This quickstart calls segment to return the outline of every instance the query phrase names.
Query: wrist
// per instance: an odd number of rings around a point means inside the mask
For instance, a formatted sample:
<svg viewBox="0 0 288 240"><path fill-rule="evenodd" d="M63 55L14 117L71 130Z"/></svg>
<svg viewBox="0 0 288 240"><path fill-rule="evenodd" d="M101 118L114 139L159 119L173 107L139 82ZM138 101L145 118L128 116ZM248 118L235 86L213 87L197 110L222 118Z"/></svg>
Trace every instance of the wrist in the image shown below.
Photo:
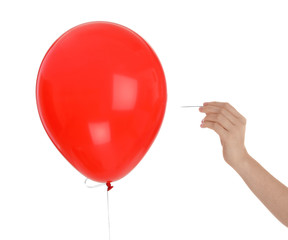
<svg viewBox="0 0 288 240"><path fill-rule="evenodd" d="M250 166L254 159L250 156L246 149L245 150L239 157L238 161L236 161L229 165L240 175L241 175L245 172L249 171Z"/></svg>

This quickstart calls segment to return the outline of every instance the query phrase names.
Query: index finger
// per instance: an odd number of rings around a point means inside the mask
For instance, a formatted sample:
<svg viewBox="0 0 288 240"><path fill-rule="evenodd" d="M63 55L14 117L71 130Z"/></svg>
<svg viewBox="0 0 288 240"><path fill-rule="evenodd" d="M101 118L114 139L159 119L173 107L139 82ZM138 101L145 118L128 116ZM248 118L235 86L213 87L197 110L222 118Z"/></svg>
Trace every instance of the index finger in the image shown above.
<svg viewBox="0 0 288 240"><path fill-rule="evenodd" d="M203 106L210 106L208 105L222 107L226 109L230 112L237 118L243 118L243 116L231 105L227 102L218 102L215 101L211 102L207 102L203 103Z"/></svg>

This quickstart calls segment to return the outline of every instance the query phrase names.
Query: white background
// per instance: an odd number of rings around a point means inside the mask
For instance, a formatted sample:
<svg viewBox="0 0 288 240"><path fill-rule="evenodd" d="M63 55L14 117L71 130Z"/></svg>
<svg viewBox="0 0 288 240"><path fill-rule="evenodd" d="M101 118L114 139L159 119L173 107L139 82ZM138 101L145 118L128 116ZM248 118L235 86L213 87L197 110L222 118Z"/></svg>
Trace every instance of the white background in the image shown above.
<svg viewBox="0 0 288 240"><path fill-rule="evenodd" d="M167 110L161 129L153 145L137 167L128 175L114 184L114 188L110 193L111 239L222 239L287 239L288 231L261 203L251 192L239 176L224 162L219 137L211 129L200 129L200 123L204 115L196 109L181 109L180 105L197 105L207 101L228 101L247 119L246 144L249 153L284 184L288 185L288 124L287 104L288 56L288 5L287 1L170 1L134 1L130 0L88 1L21 1L0 1L0 105L1 109L0 140L0 239L43 239L108 239L106 188L87 189L84 184L85 177L76 171L59 153L46 134L41 124L36 107L35 88L37 74L41 61L49 47L62 33L79 24L97 20L115 22L134 30L150 44L157 54L165 71L168 90Z"/></svg>

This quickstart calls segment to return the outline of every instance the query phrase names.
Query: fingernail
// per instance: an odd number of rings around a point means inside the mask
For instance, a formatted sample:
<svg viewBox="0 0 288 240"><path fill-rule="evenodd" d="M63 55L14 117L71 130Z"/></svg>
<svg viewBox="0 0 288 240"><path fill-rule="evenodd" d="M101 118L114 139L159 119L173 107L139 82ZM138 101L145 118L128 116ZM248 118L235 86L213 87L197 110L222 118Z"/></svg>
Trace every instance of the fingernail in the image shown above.
<svg viewBox="0 0 288 240"><path fill-rule="evenodd" d="M204 119L202 119L201 123L204 123Z"/></svg>
<svg viewBox="0 0 288 240"><path fill-rule="evenodd" d="M208 105L208 103L206 102L204 102L203 105L204 106Z"/></svg>
<svg viewBox="0 0 288 240"><path fill-rule="evenodd" d="M200 126L202 128L206 127L205 126L203 122Z"/></svg>
<svg viewBox="0 0 288 240"><path fill-rule="evenodd" d="M202 112L203 108L201 107L200 106L199 111Z"/></svg>

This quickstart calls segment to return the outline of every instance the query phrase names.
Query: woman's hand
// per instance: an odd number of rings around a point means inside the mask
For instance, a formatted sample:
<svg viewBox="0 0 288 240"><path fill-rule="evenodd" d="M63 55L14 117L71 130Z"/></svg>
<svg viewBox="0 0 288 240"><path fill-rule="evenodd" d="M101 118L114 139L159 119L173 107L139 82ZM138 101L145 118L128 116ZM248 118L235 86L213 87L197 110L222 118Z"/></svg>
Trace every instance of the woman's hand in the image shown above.
<svg viewBox="0 0 288 240"><path fill-rule="evenodd" d="M247 153L244 143L246 120L239 112L228 103L216 102L203 103L203 107L200 107L200 112L206 113L206 117L202 121L201 127L213 129L220 137L221 143L223 147L223 155L225 160L242 178L251 190L268 209L273 215L287 227L288 227L288 188L274 177L267 171L254 159Z"/></svg>
<svg viewBox="0 0 288 240"><path fill-rule="evenodd" d="M205 113L206 115L202 122L201 127L213 129L219 136L223 147L223 155L225 160L228 164L234 168L247 158L248 153L247 152L244 144L245 136L246 119L233 107L229 103L217 102L207 102L202 105L204 106L199 108L199 111Z"/></svg>

